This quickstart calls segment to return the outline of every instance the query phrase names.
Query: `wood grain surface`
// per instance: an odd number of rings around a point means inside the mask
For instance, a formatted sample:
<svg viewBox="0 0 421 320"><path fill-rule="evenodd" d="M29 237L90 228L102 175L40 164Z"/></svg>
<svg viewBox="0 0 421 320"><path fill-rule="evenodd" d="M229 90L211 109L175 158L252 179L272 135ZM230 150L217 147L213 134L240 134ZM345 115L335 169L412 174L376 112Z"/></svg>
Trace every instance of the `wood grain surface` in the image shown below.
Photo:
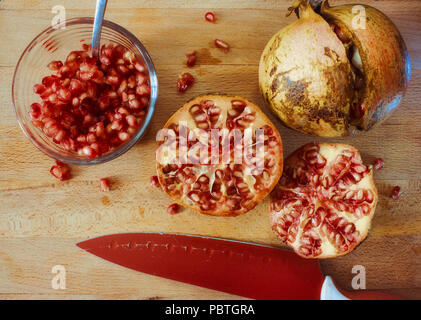
<svg viewBox="0 0 421 320"><path fill-rule="evenodd" d="M199 1L151 0L139 1L129 0L109 1L106 18L120 24L135 34L144 44L153 58L159 78L160 93L151 128L146 138L117 160L93 167L72 167L73 179L64 183L54 179L48 171L54 161L40 152L23 135L16 120L11 99L12 76L18 59L29 42L41 31L50 25L54 14L50 11L54 5L64 5L67 17L93 16L95 0L2 0L0 4L0 29L2 34L0 54L0 299L26 299L47 298L70 299L110 298L123 299L222 299L237 297L136 272L104 261L77 248L74 243L95 236L120 232L162 231L209 235L276 245L280 245L270 229L267 200L245 215L233 218L207 217L187 210L170 217L165 210L171 199L162 193L149 187L149 177L154 174L155 135L171 114L188 99L203 93L218 92L241 95L261 105L280 130L286 155L301 145L315 139L285 128L268 112L258 91L258 62L264 45L275 32L295 19L285 17L286 8L291 4L286 0L215 0ZM372 131L333 141L350 143L359 149L367 163L380 156L385 160L385 168L376 174L376 184L379 190L379 202L369 237L350 255L321 262L324 272L332 276L342 288L350 290L353 265L364 265L367 273L367 288L398 293L407 298L421 299L421 32L421 1L415 0L363 1L384 11L399 28L408 47L413 69L410 85L401 105L388 120ZM185 52L193 49L198 50L198 65L191 70L198 82L182 96L176 92L176 79L185 70ZM67 268L66 290L55 290L51 288L52 266L60 264ZM105 194L99 191L99 179L106 176L113 178L112 191ZM231 43L232 49L227 55L211 44L216 37ZM397 202L388 197L393 185L401 185L403 194ZM210 8L218 16L215 24L205 23L204 14ZM336 5L346 1L331 1Z"/></svg>

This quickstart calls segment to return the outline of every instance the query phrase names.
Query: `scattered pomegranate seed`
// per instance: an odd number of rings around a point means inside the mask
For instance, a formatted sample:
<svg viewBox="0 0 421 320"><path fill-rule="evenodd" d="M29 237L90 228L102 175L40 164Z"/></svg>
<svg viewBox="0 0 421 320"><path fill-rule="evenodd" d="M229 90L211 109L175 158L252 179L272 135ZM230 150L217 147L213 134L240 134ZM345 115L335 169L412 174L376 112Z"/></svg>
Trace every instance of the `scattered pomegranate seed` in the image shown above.
<svg viewBox="0 0 421 320"><path fill-rule="evenodd" d="M376 158L373 164L373 168L376 170L379 170L383 168L384 166L384 162L382 158Z"/></svg>
<svg viewBox="0 0 421 320"><path fill-rule="evenodd" d="M192 86L195 80L193 76L189 73L184 73L179 77L178 81L177 86L179 92L181 93L185 92L188 88Z"/></svg>
<svg viewBox="0 0 421 320"><path fill-rule="evenodd" d="M64 163L57 160L56 161L56 165L52 166L50 170L50 172L53 176L62 181L64 181L70 179L70 169L67 164Z"/></svg>
<svg viewBox="0 0 421 320"><path fill-rule="evenodd" d="M398 186L394 186L392 190L391 198L395 200L398 200L401 194L401 188Z"/></svg>
<svg viewBox="0 0 421 320"><path fill-rule="evenodd" d="M107 178L101 178L100 181L100 189L102 192L106 192L110 191L110 180Z"/></svg>
<svg viewBox="0 0 421 320"><path fill-rule="evenodd" d="M216 47L223 49L223 50L225 53L229 52L230 48L230 45L226 42L222 40L218 39L216 39L215 42Z"/></svg>
<svg viewBox="0 0 421 320"><path fill-rule="evenodd" d="M196 53L196 51L192 51L187 53L186 54L187 58L187 62L186 63L188 67L193 67L196 63L197 58Z"/></svg>
<svg viewBox="0 0 421 320"><path fill-rule="evenodd" d="M179 204L175 203L168 205L167 212L171 215L173 215L179 213L180 209L180 208Z"/></svg>
<svg viewBox="0 0 421 320"><path fill-rule="evenodd" d="M215 17L214 13L210 12L207 12L205 15L205 19L210 22L215 22Z"/></svg>
<svg viewBox="0 0 421 320"><path fill-rule="evenodd" d="M152 187L156 187L159 188L160 186L159 180L157 176L152 176L150 179L150 184Z"/></svg>
<svg viewBox="0 0 421 320"><path fill-rule="evenodd" d="M31 104L29 111L33 124L41 130L57 144L67 151L76 153L82 157L95 158L126 142L136 133L145 117L150 98L150 89L146 67L140 62L132 52L120 45L109 43L101 47L101 57L100 62L90 56L91 46L82 45L82 51L71 51L64 62L58 61L49 62L48 67L56 73L43 77L41 83L33 85L34 92L40 96L43 102ZM59 174L56 167L53 172Z"/></svg>

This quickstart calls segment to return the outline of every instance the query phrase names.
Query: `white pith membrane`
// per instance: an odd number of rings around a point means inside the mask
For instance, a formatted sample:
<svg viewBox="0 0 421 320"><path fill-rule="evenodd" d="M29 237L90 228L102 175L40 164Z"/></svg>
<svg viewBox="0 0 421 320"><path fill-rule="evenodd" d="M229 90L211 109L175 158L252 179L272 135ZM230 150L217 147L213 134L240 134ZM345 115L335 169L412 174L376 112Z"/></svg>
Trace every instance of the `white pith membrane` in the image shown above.
<svg viewBox="0 0 421 320"><path fill-rule="evenodd" d="M377 192L372 177L372 171L362 163L360 155L356 149L348 145L320 143L321 144L307 144L296 151L286 160L283 175L272 194L271 207L271 214L272 228L278 237L288 245L293 248L296 253L307 258L325 258L338 256L352 251L367 235L377 202Z"/></svg>
<svg viewBox="0 0 421 320"><path fill-rule="evenodd" d="M282 173L282 143L279 134L270 121L257 106L242 98L213 95L200 97L188 103L169 119L165 127L174 130L176 136L159 143L157 154L157 171L159 180L165 192L182 205L210 215L236 215L244 213L251 209L272 191ZM263 129L265 133L263 141L264 153L262 170L259 170L256 155L256 129ZM180 157L180 133L185 129L189 140L187 146L188 162L183 164ZM222 137L218 136L218 141L211 138L211 129L218 129L220 134L230 141L229 153L225 152L226 158L222 159ZM207 160L195 164L191 163L191 159L200 159L200 149L196 147L199 142L209 150ZM233 143L232 129L239 129L242 144L235 150ZM244 131L249 128L253 134L250 140L244 140ZM212 142L218 146L220 152L212 154L211 149ZM250 151L250 156L244 156L244 144ZM241 163L234 163L235 157L240 155ZM175 148L176 152L172 152L170 148Z"/></svg>
<svg viewBox="0 0 421 320"><path fill-rule="evenodd" d="M355 93L352 104L351 109L351 114L350 116L352 124L357 126L360 125L365 112L364 107L361 100L363 94L362 90L363 90L365 84L363 64L358 47L348 38L344 35L339 27L331 24L332 29L335 33L344 46L351 66L352 72L354 76L354 85Z"/></svg>

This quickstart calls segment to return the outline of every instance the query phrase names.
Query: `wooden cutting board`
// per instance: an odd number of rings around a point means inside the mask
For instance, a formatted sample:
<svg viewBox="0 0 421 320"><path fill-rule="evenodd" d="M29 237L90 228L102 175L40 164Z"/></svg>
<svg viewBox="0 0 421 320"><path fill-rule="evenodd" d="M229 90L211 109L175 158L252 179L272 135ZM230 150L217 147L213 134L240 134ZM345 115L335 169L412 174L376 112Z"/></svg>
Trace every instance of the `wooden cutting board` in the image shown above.
<svg viewBox="0 0 421 320"><path fill-rule="evenodd" d="M275 32L295 19L284 17L290 2L286 0L210 0L206 1L132 0L109 1L106 18L124 26L142 41L152 56L158 73L160 94L149 134L127 153L112 162L92 167L72 167L73 180L61 183L50 175L49 170L54 161L39 151L25 138L16 121L11 100L12 77L18 58L29 42L41 31L51 24L53 5L64 5L67 17L93 16L95 1L3 0L0 4L0 29L2 33L0 59L0 299L33 298L206 299L238 298L226 294L139 273L104 261L77 248L74 243L95 236L120 232L160 231L199 234L280 245L270 229L267 200L245 215L233 218L219 218L200 215L188 210L170 217L165 208L172 202L166 195L149 187L149 177L154 174L154 157L155 135L170 115L187 100L202 93L217 92L242 95L264 106L258 90L257 72L260 55L266 43ZM321 262L324 271L333 277L342 288L351 289L352 267L360 264L366 268L367 288L390 291L408 298L421 298L421 70L421 0L364 1L382 10L396 23L406 41L412 61L413 72L408 91L400 107L386 122L369 132L342 139L328 140L352 144L361 150L364 159L369 163L377 156L385 159L385 168L375 175L380 199L369 237L350 255ZM198 65L191 70L198 82L182 96L175 91L178 74L186 71L184 54L191 49L198 50ZM265 109L280 131L286 155L301 145L315 139L285 128ZM52 269L57 264L66 268L66 290L56 290L51 287ZM232 49L227 55L213 46L214 38L221 38L230 43ZM112 177L112 192L100 193L98 184L101 177ZM404 193L397 202L388 197L393 185L400 185ZM206 23L203 16L211 8L218 18L215 24Z"/></svg>

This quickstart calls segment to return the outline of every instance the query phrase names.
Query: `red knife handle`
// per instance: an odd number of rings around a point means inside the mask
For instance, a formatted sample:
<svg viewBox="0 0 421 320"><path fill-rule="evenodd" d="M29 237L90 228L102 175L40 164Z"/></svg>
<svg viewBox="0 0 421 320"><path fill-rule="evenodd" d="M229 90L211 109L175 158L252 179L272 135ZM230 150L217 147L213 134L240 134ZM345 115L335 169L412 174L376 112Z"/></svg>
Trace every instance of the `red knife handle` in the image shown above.
<svg viewBox="0 0 421 320"><path fill-rule="evenodd" d="M395 295L378 291L359 290L351 291L342 290L335 284L333 280L330 276L326 276L322 286L320 299L325 300L345 300L349 299L354 300L407 300L402 297Z"/></svg>

